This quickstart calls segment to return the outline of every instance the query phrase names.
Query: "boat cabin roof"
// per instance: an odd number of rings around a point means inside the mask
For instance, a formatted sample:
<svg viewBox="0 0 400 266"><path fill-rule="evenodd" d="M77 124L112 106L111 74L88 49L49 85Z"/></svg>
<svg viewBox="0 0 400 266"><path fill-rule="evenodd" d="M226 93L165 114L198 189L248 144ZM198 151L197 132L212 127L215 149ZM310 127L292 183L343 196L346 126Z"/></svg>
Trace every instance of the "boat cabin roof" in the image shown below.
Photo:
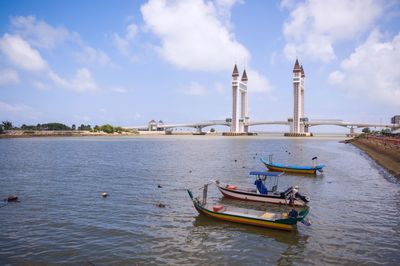
<svg viewBox="0 0 400 266"><path fill-rule="evenodd" d="M252 171L248 174L250 175L261 176L273 176L273 177L282 175L284 173L280 172L260 171Z"/></svg>

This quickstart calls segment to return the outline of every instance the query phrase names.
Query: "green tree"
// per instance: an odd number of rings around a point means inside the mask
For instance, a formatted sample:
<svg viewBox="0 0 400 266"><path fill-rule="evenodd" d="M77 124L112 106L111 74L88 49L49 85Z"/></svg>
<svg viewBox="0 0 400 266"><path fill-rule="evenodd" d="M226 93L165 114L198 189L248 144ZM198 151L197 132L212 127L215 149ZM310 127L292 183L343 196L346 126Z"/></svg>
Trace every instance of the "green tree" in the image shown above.
<svg viewBox="0 0 400 266"><path fill-rule="evenodd" d="M368 128L364 128L363 127L362 132L367 134L371 133L371 132L370 128L366 127Z"/></svg>
<svg viewBox="0 0 400 266"><path fill-rule="evenodd" d="M29 125L23 124L21 127L22 130L36 130L37 128L37 126L31 125Z"/></svg>
<svg viewBox="0 0 400 266"><path fill-rule="evenodd" d="M382 135L386 135L391 133L391 130L387 128L383 129L382 128L381 133Z"/></svg>
<svg viewBox="0 0 400 266"><path fill-rule="evenodd" d="M42 129L47 130L70 130L72 129L64 124L58 123L46 123L48 124L43 124L41 125Z"/></svg>
<svg viewBox="0 0 400 266"><path fill-rule="evenodd" d="M115 131L113 126L108 124L104 125L103 124L100 128L100 130L106 133L110 133L109 134L114 133L114 131Z"/></svg>
<svg viewBox="0 0 400 266"><path fill-rule="evenodd" d="M13 127L12 122L8 121L2 121L2 125L5 131L6 130L11 130Z"/></svg>
<svg viewBox="0 0 400 266"><path fill-rule="evenodd" d="M90 125L86 125L82 124L78 127L78 130L82 130L83 131L87 130L88 131L92 130Z"/></svg>

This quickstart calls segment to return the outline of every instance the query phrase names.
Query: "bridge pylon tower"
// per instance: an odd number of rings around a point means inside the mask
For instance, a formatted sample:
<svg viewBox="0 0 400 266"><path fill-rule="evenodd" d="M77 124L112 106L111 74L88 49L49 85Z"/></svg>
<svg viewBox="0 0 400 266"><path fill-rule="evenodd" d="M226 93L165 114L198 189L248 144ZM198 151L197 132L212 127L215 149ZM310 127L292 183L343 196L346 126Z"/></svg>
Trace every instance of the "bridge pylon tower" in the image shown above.
<svg viewBox="0 0 400 266"><path fill-rule="evenodd" d="M288 121L290 124L290 132L285 134L285 136L310 136L310 133L308 131L308 126L305 124L308 122L308 118L305 117L304 110L304 103L305 77L305 73L302 65L300 65L298 59L296 59L293 70L293 75L292 79L293 87L293 117L288 119Z"/></svg>
<svg viewBox="0 0 400 266"><path fill-rule="evenodd" d="M232 118L230 132L233 133L248 133L248 121L249 119L248 106L247 83L248 79L247 74L245 69L239 82L239 72L236 64L235 64L232 75Z"/></svg>

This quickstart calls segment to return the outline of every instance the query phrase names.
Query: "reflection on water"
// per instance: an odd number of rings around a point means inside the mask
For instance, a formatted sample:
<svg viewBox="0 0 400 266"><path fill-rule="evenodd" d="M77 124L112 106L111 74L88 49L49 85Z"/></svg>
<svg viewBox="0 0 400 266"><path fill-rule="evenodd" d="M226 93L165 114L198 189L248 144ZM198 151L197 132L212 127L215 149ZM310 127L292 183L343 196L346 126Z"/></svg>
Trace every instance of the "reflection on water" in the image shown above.
<svg viewBox="0 0 400 266"><path fill-rule="evenodd" d="M296 230L289 232L284 232L277 230L266 228L252 226L243 224L233 223L218 220L202 215L195 217L193 224L196 227L200 227L206 230L213 230L220 231L224 230L240 232L246 234L255 234L258 236L266 236L264 237L272 238L277 241L289 245L297 245L301 241L305 241L309 236L302 235Z"/></svg>
<svg viewBox="0 0 400 266"><path fill-rule="evenodd" d="M64 138L0 139L0 199L12 194L18 195L22 202L0 208L0 264L40 264L47 263L113 265L152 264L297 264L310 265L333 264L397 264L399 260L400 232L400 183L355 148L332 139L309 139L269 138L262 136L248 138L198 137L169 137ZM293 233L220 221L199 215L194 208L185 189L192 188L195 195L201 194L200 188L211 179L249 187L253 186L254 179L248 176L249 170L264 170L259 157L267 158L270 153L274 153L274 161L295 164L310 164L312 156L318 156L319 162L327 165L323 175L285 175L280 177L279 188L284 189L292 185L299 185L301 193L311 197L309 218L314 222L310 228L300 224ZM244 202L223 198L214 185L209 191L209 200L225 204L260 209L282 210L283 206ZM110 196L105 199L100 196L105 190ZM158 208L158 203L164 204L166 208Z"/></svg>

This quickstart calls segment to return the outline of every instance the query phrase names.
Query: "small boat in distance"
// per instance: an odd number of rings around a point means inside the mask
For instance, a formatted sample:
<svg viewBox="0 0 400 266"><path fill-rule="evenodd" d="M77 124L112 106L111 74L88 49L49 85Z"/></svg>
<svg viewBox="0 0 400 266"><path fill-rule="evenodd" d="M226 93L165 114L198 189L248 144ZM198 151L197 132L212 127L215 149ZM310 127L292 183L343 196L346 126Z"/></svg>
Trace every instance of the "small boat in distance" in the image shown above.
<svg viewBox="0 0 400 266"><path fill-rule="evenodd" d="M267 172L253 171L249 173L252 176L256 176L255 184L256 188L252 189L248 188L242 188L235 185L229 184L224 184L217 180L215 183L220 192L225 196L228 197L241 200L263 202L277 204L287 204L297 206L305 206L311 199L307 196L300 195L298 186L292 186L288 188L284 191L277 191L278 180L279 176L283 174L282 172ZM267 190L266 181L267 178L275 179L272 186L271 190Z"/></svg>
<svg viewBox="0 0 400 266"><path fill-rule="evenodd" d="M230 206L207 204L207 193L208 185L205 185L203 191L203 198L201 199L198 197L194 198L190 190L187 191L192 201L194 206L199 213L216 219L238 223L270 228L288 231L292 231L296 226L297 222L307 223L304 219L307 215L309 211L308 206L299 212L293 209L289 212L285 212L279 213L275 212L261 211Z"/></svg>
<svg viewBox="0 0 400 266"><path fill-rule="evenodd" d="M311 174L315 174L318 172L317 171L322 173L325 166L325 165L321 164L317 165L317 157L312 158L314 165L310 166L290 165L288 165L277 163L272 162L272 157L270 154L270 158L268 162L266 161L262 158L260 158L261 161L269 170L274 171L286 172L291 173Z"/></svg>

